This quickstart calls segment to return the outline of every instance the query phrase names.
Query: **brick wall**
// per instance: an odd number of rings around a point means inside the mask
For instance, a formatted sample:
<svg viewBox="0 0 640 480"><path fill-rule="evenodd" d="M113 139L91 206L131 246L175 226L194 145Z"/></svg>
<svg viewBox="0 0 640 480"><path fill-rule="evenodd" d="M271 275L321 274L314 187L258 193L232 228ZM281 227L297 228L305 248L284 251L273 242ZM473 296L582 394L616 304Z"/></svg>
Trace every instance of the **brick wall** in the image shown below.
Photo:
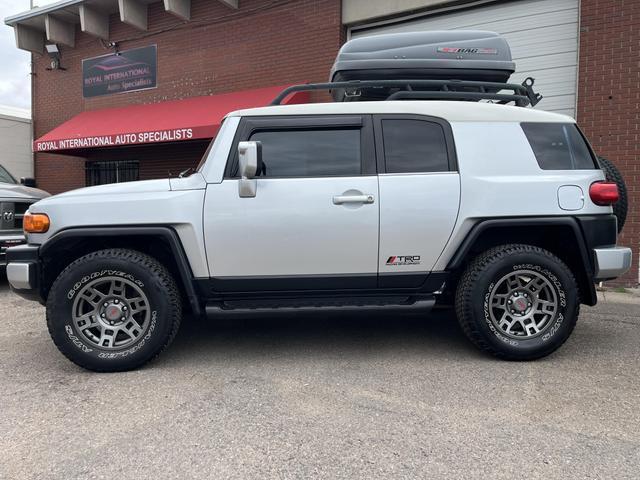
<svg viewBox="0 0 640 480"><path fill-rule="evenodd" d="M192 0L192 21L185 23L164 11L162 2L149 5L149 32L143 32L121 23L117 15L110 18L111 40L119 42L121 50L154 44L158 46L158 89L87 99L82 98L81 59L109 53L100 40L76 30L76 48L62 48L62 65L67 71L46 71L49 61L47 56L35 56L34 103L34 118L35 138L39 137L82 111L142 103L149 103L290 83L327 80L330 68L344 35L340 17L340 0L242 0L240 10L233 10L219 2L208 0ZM35 154L35 172L38 186L52 193L57 193L84 185L84 158L46 154ZM159 175L161 171L177 169L172 165L149 167L141 166L141 175ZM191 157L186 163L194 163Z"/></svg>
<svg viewBox="0 0 640 480"><path fill-rule="evenodd" d="M629 192L630 209L624 231L618 243L633 247L634 263L631 271L624 277L611 283L615 285L634 286L638 284L638 267L640 236L640 137L640 38L640 0L581 0L580 44L578 94L578 121L589 138L598 154L610 159L622 170Z"/></svg>

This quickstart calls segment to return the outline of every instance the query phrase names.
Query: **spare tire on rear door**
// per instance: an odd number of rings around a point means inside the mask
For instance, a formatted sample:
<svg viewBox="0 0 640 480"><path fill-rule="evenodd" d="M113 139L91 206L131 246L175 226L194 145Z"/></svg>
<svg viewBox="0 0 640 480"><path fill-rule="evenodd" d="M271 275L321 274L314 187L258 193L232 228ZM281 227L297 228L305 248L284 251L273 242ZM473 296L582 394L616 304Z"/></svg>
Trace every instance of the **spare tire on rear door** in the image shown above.
<svg viewBox="0 0 640 480"><path fill-rule="evenodd" d="M616 166L609 160L603 157L599 156L597 157L600 168L604 171L606 180L617 184L619 195L619 200L613 206L613 212L617 219L618 234L621 232L625 223L628 209L628 197L626 185L620 172Z"/></svg>

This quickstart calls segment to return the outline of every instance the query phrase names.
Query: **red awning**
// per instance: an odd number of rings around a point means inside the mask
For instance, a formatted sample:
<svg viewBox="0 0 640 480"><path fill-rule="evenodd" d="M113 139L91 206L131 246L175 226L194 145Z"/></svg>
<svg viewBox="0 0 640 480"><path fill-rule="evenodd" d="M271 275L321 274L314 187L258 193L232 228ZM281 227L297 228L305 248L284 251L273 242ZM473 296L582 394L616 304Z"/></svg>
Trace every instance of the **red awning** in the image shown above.
<svg viewBox="0 0 640 480"><path fill-rule="evenodd" d="M139 144L145 144L211 138L215 135L224 116L231 111L268 105L286 86L277 86L252 90L149 104L133 105L125 107L86 111L81 113L34 141L34 152L44 152L78 150ZM290 96L286 103L304 103L308 101L308 92L300 92Z"/></svg>

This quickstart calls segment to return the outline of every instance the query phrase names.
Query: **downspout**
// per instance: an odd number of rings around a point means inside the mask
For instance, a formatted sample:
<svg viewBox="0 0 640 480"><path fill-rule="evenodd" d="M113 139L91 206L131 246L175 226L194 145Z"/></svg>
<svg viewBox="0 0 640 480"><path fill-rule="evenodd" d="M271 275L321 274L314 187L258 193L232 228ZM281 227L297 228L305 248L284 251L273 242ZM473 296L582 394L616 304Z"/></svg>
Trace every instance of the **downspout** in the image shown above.
<svg viewBox="0 0 640 480"><path fill-rule="evenodd" d="M35 126L34 103L35 76L34 57L34 53L30 51L30 78L31 90L30 94L31 100L31 136L32 162L33 178L36 179L37 178L36 171L36 167L35 152L33 152L33 144L35 137ZM30 10L34 9L34 0L30 0Z"/></svg>

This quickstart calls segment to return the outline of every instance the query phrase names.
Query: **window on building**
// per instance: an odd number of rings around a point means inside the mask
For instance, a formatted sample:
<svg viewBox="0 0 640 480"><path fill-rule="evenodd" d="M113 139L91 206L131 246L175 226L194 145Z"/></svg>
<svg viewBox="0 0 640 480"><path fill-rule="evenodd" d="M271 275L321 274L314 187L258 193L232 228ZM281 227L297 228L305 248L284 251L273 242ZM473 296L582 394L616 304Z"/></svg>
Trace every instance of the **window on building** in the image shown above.
<svg viewBox="0 0 640 480"><path fill-rule="evenodd" d="M584 138L575 124L553 123L522 123L522 127L541 169L548 170L561 170L594 169L598 168Z"/></svg>
<svg viewBox="0 0 640 480"><path fill-rule="evenodd" d="M251 135L250 141L260 141L262 145L262 158L265 169L260 175L271 177L310 177L333 176L355 176L361 174L361 146L360 129L352 128L350 129L326 129L259 131Z"/></svg>
<svg viewBox="0 0 640 480"><path fill-rule="evenodd" d="M0 183L3 183L16 184L17 182L13 176L3 167L0 164Z"/></svg>
<svg viewBox="0 0 640 480"><path fill-rule="evenodd" d="M90 186L115 183L119 183L139 180L139 161L92 161L86 163L86 185Z"/></svg>
<svg viewBox="0 0 640 480"><path fill-rule="evenodd" d="M445 134L442 126L436 123L422 120L404 119L383 119L382 124L386 173L395 173L441 172L449 170L449 166Z"/></svg>

